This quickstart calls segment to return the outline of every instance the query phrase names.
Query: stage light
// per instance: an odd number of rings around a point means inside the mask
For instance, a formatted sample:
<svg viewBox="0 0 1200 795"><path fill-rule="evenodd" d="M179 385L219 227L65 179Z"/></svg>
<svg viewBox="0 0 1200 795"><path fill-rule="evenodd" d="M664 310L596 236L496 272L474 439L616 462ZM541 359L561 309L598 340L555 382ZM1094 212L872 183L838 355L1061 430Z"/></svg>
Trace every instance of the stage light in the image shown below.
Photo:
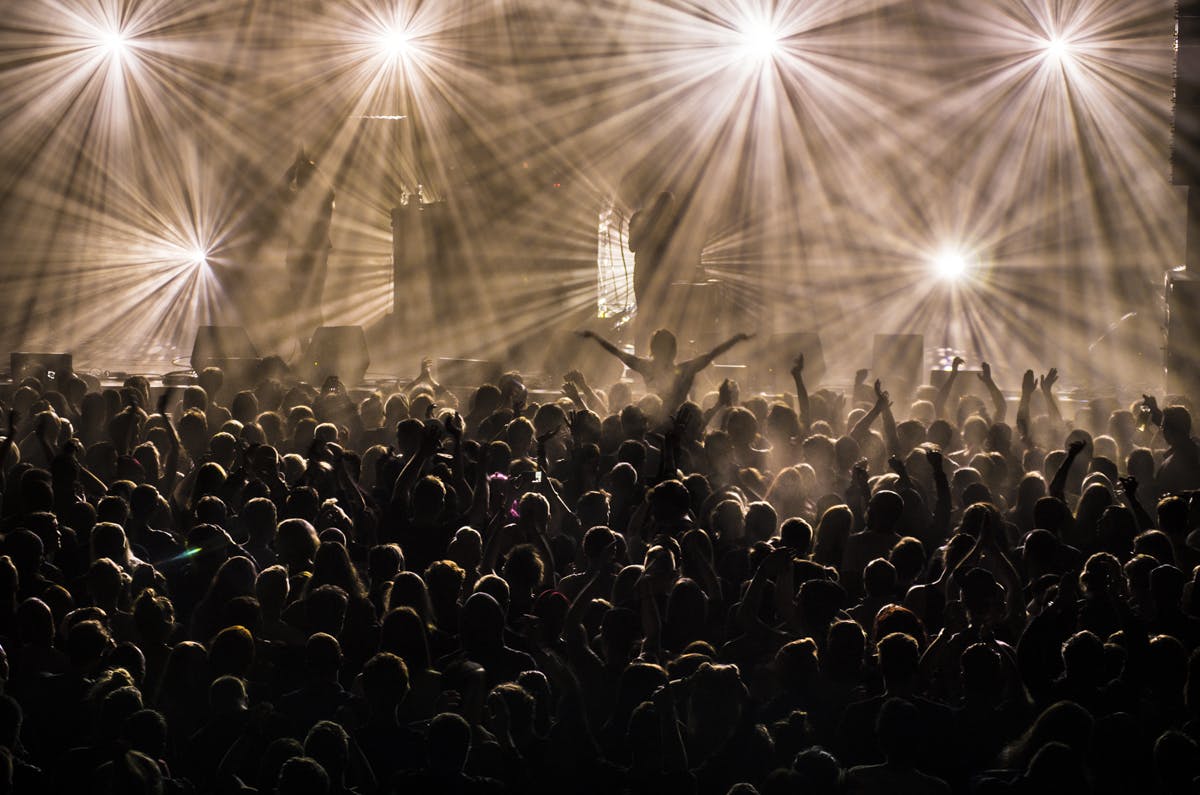
<svg viewBox="0 0 1200 795"><path fill-rule="evenodd" d="M780 42L779 32L766 21L753 21L748 23L740 31L740 50L744 57L759 61L766 61L778 54Z"/></svg>
<svg viewBox="0 0 1200 795"><path fill-rule="evenodd" d="M414 49L411 33L398 27L385 29L379 36L379 43L381 51L388 59L399 60L409 57Z"/></svg>
<svg viewBox="0 0 1200 795"><path fill-rule="evenodd" d="M201 247L196 247L188 251L189 263L195 267L207 267L209 253Z"/></svg>
<svg viewBox="0 0 1200 795"><path fill-rule="evenodd" d="M948 248L942 250L932 258L931 264L934 274L943 281L960 281L968 274L971 268L971 264L967 255L956 249Z"/></svg>
<svg viewBox="0 0 1200 795"><path fill-rule="evenodd" d="M129 42L124 32L118 29L112 29L100 33L97 40L97 45L106 56L119 60L123 58L129 49Z"/></svg>
<svg viewBox="0 0 1200 795"><path fill-rule="evenodd" d="M1054 36L1045 40L1043 44L1044 56L1047 60L1056 63L1062 63L1071 57L1073 48L1070 42L1061 36Z"/></svg>

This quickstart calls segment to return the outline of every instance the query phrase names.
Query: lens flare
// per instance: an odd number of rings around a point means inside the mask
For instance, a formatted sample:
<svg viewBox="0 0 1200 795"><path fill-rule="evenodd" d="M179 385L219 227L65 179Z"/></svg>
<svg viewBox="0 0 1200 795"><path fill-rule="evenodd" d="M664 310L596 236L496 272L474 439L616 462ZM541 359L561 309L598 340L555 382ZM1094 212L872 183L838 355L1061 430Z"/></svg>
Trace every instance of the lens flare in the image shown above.
<svg viewBox="0 0 1200 795"><path fill-rule="evenodd" d="M744 57L757 61L767 61L773 58L778 54L780 46L780 36L778 31L766 21L754 21L747 24L740 32L740 50Z"/></svg>
<svg viewBox="0 0 1200 795"><path fill-rule="evenodd" d="M398 27L385 29L380 35L378 42L383 55L391 60L404 60L411 56L415 49L411 32Z"/></svg>
<svg viewBox="0 0 1200 795"><path fill-rule="evenodd" d="M1073 47L1070 41L1060 36L1053 36L1045 41L1043 46L1045 58L1050 62L1062 64L1072 58L1073 54Z"/></svg>
<svg viewBox="0 0 1200 795"><path fill-rule="evenodd" d="M129 42L127 37L124 32L118 29L103 31L98 38L98 45L106 56L119 60L123 59L127 53L129 48Z"/></svg>
<svg viewBox="0 0 1200 795"><path fill-rule="evenodd" d="M963 280L972 270L970 259L965 253L955 248L945 248L936 254L931 260L931 264L934 274L940 279L951 282L957 282Z"/></svg>

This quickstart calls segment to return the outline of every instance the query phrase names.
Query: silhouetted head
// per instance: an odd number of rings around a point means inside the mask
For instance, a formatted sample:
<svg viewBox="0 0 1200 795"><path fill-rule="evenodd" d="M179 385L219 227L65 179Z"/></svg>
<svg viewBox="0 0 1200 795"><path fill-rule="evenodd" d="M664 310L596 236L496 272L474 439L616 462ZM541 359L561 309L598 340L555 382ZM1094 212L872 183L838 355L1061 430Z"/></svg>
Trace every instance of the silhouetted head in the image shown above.
<svg viewBox="0 0 1200 795"><path fill-rule="evenodd" d="M654 332L650 342L651 355L655 360L669 363L674 361L677 354L677 341L675 335L669 330L660 328Z"/></svg>
<svg viewBox="0 0 1200 795"><path fill-rule="evenodd" d="M434 717L430 723L427 736L429 764L432 771L441 774L460 774L465 765L471 744L471 728L464 718L454 713L443 713Z"/></svg>

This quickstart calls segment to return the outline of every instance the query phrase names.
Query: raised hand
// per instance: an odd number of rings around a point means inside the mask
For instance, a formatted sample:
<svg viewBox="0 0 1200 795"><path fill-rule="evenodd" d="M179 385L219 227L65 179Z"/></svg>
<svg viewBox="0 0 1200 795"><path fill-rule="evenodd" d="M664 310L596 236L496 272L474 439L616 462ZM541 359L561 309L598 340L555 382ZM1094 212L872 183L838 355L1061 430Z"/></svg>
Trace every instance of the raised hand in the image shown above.
<svg viewBox="0 0 1200 795"><path fill-rule="evenodd" d="M1033 371L1031 370L1026 370L1022 382L1022 393L1025 395L1029 395L1033 393L1037 386L1037 380ZM1043 377L1043 384L1044 382L1044 375Z"/></svg>
<svg viewBox="0 0 1200 795"><path fill-rule="evenodd" d="M793 365L791 371L793 378L798 378L802 375L804 367L804 354L800 352L793 361Z"/></svg>
<svg viewBox="0 0 1200 795"><path fill-rule="evenodd" d="M570 370L565 376L566 381L581 388L586 388L587 384L586 379L580 370Z"/></svg>
<svg viewBox="0 0 1200 795"><path fill-rule="evenodd" d="M992 376L990 363L986 362L981 362L981 371L978 375L979 379L984 383L989 385L992 381Z"/></svg>
<svg viewBox="0 0 1200 795"><path fill-rule="evenodd" d="M876 406L882 410L891 408L890 393L882 389L881 379L876 379L874 383L874 390L876 397Z"/></svg>
<svg viewBox="0 0 1200 795"><path fill-rule="evenodd" d="M952 366L951 368L952 372L957 373L961 367L965 364L965 360L961 357L955 356L952 362Z"/></svg>
<svg viewBox="0 0 1200 795"><path fill-rule="evenodd" d="M723 381L718 390L718 404L727 407L731 407L735 404L737 387L730 379L726 378Z"/></svg>
<svg viewBox="0 0 1200 795"><path fill-rule="evenodd" d="M578 386L573 382L568 380L562 385L561 390L563 394L574 402L581 402L581 395Z"/></svg>
<svg viewBox="0 0 1200 795"><path fill-rule="evenodd" d="M1045 392L1049 392L1058 381L1058 372L1056 368L1051 368L1047 374L1041 377L1040 382L1041 389Z"/></svg>
<svg viewBox="0 0 1200 795"><path fill-rule="evenodd" d="M1067 452L1068 456L1072 458L1078 456L1086 446L1086 443L1082 440L1073 441L1068 447Z"/></svg>
<svg viewBox="0 0 1200 795"><path fill-rule="evenodd" d="M904 463L899 457L892 455L888 460L889 467L898 475L903 479L907 476L907 471Z"/></svg>
<svg viewBox="0 0 1200 795"><path fill-rule="evenodd" d="M456 441L461 441L465 427L464 419L456 412L451 412L445 419L445 426L448 434Z"/></svg>
<svg viewBox="0 0 1200 795"><path fill-rule="evenodd" d="M938 472L942 470L944 459L942 452L937 447L930 447L925 449L925 455L927 460L934 472Z"/></svg>

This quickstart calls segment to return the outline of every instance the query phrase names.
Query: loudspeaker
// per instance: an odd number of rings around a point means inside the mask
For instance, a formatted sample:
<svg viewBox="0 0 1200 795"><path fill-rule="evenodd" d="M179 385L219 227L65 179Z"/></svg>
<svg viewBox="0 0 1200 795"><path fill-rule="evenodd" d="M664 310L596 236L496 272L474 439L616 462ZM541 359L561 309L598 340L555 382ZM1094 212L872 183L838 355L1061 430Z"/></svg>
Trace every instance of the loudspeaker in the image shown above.
<svg viewBox="0 0 1200 795"><path fill-rule="evenodd" d="M1200 392L1200 311L1200 278L1183 272L1174 272L1168 275L1165 286L1167 311L1165 361L1168 392L1194 395Z"/></svg>
<svg viewBox="0 0 1200 795"><path fill-rule="evenodd" d="M881 379L885 388L894 392L904 385L909 391L920 385L924 359L924 337L919 334L875 334L874 339L871 371L873 377Z"/></svg>
<svg viewBox="0 0 1200 795"><path fill-rule="evenodd" d="M218 367L222 369L226 386L225 392L231 389L235 391L253 386L259 379L260 358L244 327L236 326L199 326L191 355L191 367L198 373L206 367Z"/></svg>
<svg viewBox="0 0 1200 795"><path fill-rule="evenodd" d="M767 366L763 383L764 388L777 392L794 392L794 382L791 375L791 369L796 356L802 353L805 359L804 378L806 387L811 393L819 386L825 374L826 368L820 336L814 332L790 332L771 335L765 348L760 353L760 360Z"/></svg>
<svg viewBox="0 0 1200 795"><path fill-rule="evenodd" d="M305 353L303 371L312 384L320 384L330 376L336 376L348 386L354 386L362 383L370 362L365 334L361 326L324 326L316 329Z"/></svg>
<svg viewBox="0 0 1200 795"><path fill-rule="evenodd" d="M73 374L73 355L68 353L46 353L12 352L10 356L10 367L13 384L18 384L27 377L37 378L47 390L60 391L59 387Z"/></svg>
<svg viewBox="0 0 1200 795"><path fill-rule="evenodd" d="M1171 154L1171 177L1174 185L1200 185L1200 4L1192 0L1181 0L1177 5L1175 53L1175 81L1174 85Z"/></svg>
<svg viewBox="0 0 1200 795"><path fill-rule="evenodd" d="M215 366L224 368L227 360L235 359L242 360L258 360L259 354L242 326L199 326L191 354L191 368L198 372L206 367Z"/></svg>

